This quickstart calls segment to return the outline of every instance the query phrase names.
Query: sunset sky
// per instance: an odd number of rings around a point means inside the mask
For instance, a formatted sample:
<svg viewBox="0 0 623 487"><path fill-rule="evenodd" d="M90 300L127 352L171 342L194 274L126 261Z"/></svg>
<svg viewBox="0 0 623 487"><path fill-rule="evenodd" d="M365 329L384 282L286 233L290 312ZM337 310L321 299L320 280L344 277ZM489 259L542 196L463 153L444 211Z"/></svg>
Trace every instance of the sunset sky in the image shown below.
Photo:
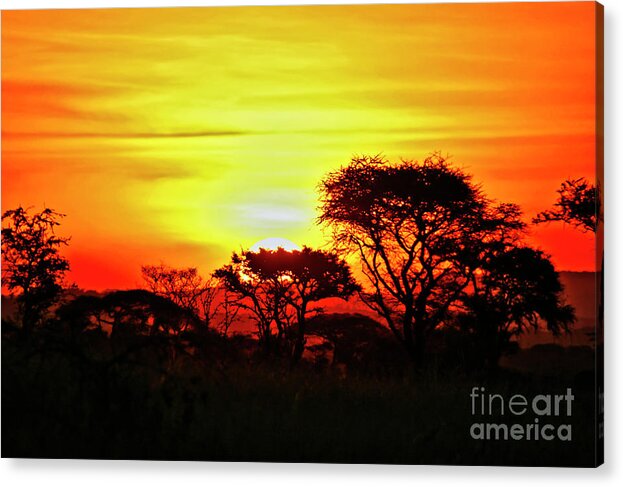
<svg viewBox="0 0 623 487"><path fill-rule="evenodd" d="M584 177L595 179L595 8L592 2L562 3L384 6L2 11L2 211L21 204L39 209L45 205L67 214L61 233L73 237L66 253L73 267L71 279L83 288L130 288L139 282L140 264L196 265L205 273L226 262L232 250L249 247L263 238L284 237L300 245L320 246L325 240L316 224L317 184L324 174L348 162L353 154L383 154L391 160L420 159L439 150L473 175L491 197L520 204L529 218L552 205L562 179ZM549 253L560 270L594 270L593 237L556 224L532 230L532 241Z"/></svg>

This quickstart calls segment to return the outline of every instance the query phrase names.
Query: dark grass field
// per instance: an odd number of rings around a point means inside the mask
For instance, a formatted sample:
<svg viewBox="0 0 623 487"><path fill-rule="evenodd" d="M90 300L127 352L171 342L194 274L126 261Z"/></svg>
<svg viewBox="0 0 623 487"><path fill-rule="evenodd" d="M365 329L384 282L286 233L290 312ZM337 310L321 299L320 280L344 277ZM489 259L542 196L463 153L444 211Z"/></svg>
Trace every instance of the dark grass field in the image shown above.
<svg viewBox="0 0 623 487"><path fill-rule="evenodd" d="M593 387L591 370L556 370L554 375L547 373L547 367L535 372L502 369L494 379L468 375L432 366L421 373L348 374L304 363L295 369L247 357L222 360L181 355L161 361L157 351L148 349L119 362L100 360L97 354L69 353L66 349L22 344L17 340L2 338L2 457L22 457L350 463L592 466L594 462L593 443ZM514 394L561 393L571 386L576 397L572 421L573 442L472 440L468 430L472 422L469 393L475 385L486 386L487 390L507 396Z"/></svg>

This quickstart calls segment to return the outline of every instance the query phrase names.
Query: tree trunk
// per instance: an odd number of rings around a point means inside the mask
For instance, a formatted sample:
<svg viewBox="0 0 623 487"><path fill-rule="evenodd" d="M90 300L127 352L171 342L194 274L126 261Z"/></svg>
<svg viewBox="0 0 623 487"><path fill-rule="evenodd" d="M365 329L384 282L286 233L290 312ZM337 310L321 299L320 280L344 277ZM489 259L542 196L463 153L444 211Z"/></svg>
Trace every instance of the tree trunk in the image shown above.
<svg viewBox="0 0 623 487"><path fill-rule="evenodd" d="M421 324L421 320L413 319L410 313L407 313L404 318L403 326L404 342L409 357L416 371L421 370L424 364L425 338Z"/></svg>
<svg viewBox="0 0 623 487"><path fill-rule="evenodd" d="M421 371L424 365L425 343L425 336L420 326L416 326L414 334L415 339L414 348L414 354L413 358L415 367L417 371Z"/></svg>
<svg viewBox="0 0 623 487"><path fill-rule="evenodd" d="M23 338L27 338L31 336L34 328L35 314L31 305L28 298L26 297L23 302L22 307L22 328L21 333Z"/></svg>
<svg viewBox="0 0 623 487"><path fill-rule="evenodd" d="M299 316L295 342L293 349L292 356L292 363L293 365L297 364L300 360L303 354L305 345L305 310L303 310Z"/></svg>
<svg viewBox="0 0 623 487"><path fill-rule="evenodd" d="M270 323L267 327L264 323L260 323L258 328L260 332L259 339L260 344L263 352L266 356L270 355L272 351L272 334L270 328Z"/></svg>

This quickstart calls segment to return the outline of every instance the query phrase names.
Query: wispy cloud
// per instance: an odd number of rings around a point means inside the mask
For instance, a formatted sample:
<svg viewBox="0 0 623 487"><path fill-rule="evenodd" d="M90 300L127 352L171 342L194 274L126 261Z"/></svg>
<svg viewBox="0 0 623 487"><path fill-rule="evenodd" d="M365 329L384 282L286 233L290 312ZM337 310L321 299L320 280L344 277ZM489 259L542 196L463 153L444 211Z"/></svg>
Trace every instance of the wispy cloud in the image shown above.
<svg viewBox="0 0 623 487"><path fill-rule="evenodd" d="M193 242L226 258L231 246L273 236L313 245L324 241L320 230L313 223L318 179L356 154L381 152L391 159L420 159L435 150L454 155L456 162L475 173L491 194L535 209L569 171L590 173L594 159L594 46L590 39L594 26L590 2L512 3L495 4L375 5L321 7L133 9L19 11L2 12L2 143L3 205L45 200L74 218L73 236L94 255L122 245L139 257L146 240L166 250L168 242ZM521 179L532 181L529 192L514 182Z"/></svg>
<svg viewBox="0 0 623 487"><path fill-rule="evenodd" d="M65 137L70 138L133 139L156 139L195 138L218 137L227 137L247 135L251 133L240 131L210 131L188 132L179 132L157 133L139 132L135 133L129 132L120 133L108 132L102 132L98 133L92 132L13 132L3 131L1 136L5 137L28 138L61 138Z"/></svg>

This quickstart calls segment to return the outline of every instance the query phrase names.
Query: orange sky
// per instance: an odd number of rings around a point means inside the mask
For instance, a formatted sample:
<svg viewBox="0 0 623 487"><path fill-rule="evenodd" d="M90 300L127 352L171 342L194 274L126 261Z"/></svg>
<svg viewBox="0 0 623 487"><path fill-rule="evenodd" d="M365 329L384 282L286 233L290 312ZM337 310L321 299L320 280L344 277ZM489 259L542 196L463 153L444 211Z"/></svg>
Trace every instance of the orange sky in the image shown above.
<svg viewBox="0 0 623 487"><path fill-rule="evenodd" d="M559 183L567 177L595 177L595 8L592 2L458 5L291 7L13 11L2 11L2 211L20 204L40 208L45 204L67 214L61 230L73 238L67 252L73 267L71 278L84 288L131 287L139 282L139 265L149 263L198 266L205 273L227 261L231 251L268 237L284 237L298 244L319 245L325 240L315 224L318 182L325 173L347 163L353 154L385 154L389 159L420 159L438 149L474 175L492 197L520 204L529 217L553 204ZM568 227L553 225L533 230L532 241L551 254L558 269L593 270L594 264L593 238Z"/></svg>

